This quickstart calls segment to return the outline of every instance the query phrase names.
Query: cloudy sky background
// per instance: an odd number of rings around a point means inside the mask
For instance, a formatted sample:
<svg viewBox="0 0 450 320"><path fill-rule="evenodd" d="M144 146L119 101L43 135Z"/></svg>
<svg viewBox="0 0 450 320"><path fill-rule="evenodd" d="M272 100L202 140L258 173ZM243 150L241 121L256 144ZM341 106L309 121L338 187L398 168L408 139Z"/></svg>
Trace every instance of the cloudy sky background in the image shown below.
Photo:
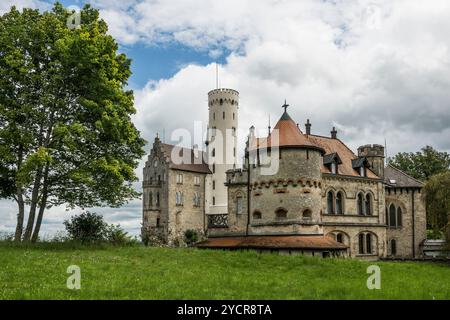
<svg viewBox="0 0 450 320"><path fill-rule="evenodd" d="M354 150L360 145L371 143L383 144L386 138L389 156L401 151L417 151L427 144L443 151L450 151L450 2L446 0L320 0L226 0L110 0L74 1L66 0L63 5L79 7L88 2L100 9L101 15L108 23L110 32L120 44L120 50L133 59L133 73L129 86L134 89L137 111L134 121L146 140L152 141L158 131L169 142L173 129L184 128L193 131L195 121L207 123L207 92L215 87L215 61L220 63L220 85L240 91L239 127L244 131L253 124L265 134L269 115L273 123L281 114L284 98L290 103L289 113L302 126L309 117L314 134L328 135L332 126L336 126L339 137ZM138 234L141 221L141 202L137 200L119 209L103 208L94 210L103 214L108 222L119 223L133 234ZM43 236L63 229L62 220L79 211L66 211L62 208L54 208L44 217ZM12 202L0 201L0 231L14 231L16 207ZM6 12L11 5L32 7L44 10L51 8L52 1L28 0L1 0L0 13ZM143 160L136 173L142 176Z"/></svg>

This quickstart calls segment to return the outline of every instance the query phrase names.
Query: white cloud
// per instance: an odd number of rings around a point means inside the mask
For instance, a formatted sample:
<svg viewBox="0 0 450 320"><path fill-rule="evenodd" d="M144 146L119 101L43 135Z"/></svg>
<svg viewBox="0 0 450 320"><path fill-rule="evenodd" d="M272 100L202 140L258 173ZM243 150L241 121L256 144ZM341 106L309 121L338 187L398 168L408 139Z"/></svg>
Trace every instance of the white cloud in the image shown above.
<svg viewBox="0 0 450 320"><path fill-rule="evenodd" d="M2 14L9 11L12 6L16 6L17 9L20 10L24 8L28 8L45 10L50 8L50 6L47 2L39 0L2 0L0 3L0 14Z"/></svg>
<svg viewBox="0 0 450 320"><path fill-rule="evenodd" d="M281 114L281 105L286 97L291 106L289 110L291 116L303 126L307 118L311 120L313 133L327 135L334 124L338 129L338 136L354 150L360 145L370 143L383 143L386 137L390 156L399 151L415 151L428 143L442 150L450 151L450 36L450 3L446 0L423 1L417 0L330 0L326 1L306 0L302 1L276 0L258 1L232 0L226 1L204 0L165 0L119 1L93 0L93 4L101 9L101 14L109 24L111 34L124 44L144 43L148 45L177 42L216 57L222 52L231 52L220 72L221 86L240 90L240 125L245 131L252 123L265 132L269 113L272 119L272 127ZM193 130L194 120L207 121L207 91L215 87L215 65L200 66L191 64L185 66L170 79L151 80L146 87L136 91L136 124L150 144L158 131L162 137L164 128L167 142L173 129L182 128ZM131 206L135 213L134 229L140 222L140 208ZM113 215L121 218L120 212L112 210ZM140 177L143 160L138 171Z"/></svg>

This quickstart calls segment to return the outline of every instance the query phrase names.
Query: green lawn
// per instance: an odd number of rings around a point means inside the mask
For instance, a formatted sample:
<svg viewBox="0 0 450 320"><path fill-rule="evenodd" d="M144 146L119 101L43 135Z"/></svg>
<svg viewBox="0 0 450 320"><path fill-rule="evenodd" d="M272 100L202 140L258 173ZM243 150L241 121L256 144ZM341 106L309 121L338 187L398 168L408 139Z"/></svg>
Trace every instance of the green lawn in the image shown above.
<svg viewBox="0 0 450 320"><path fill-rule="evenodd" d="M134 247L122 248L107 247L97 248L69 247L65 245L39 245L35 247L18 247L0 244L0 299L450 299L450 266L445 264L398 262L364 262L352 260L326 259L298 256L280 256L273 254L260 254L251 251L243 252ZM381 290L368 290L366 286L367 276L366 267L376 263L381 269ZM68 265L78 265L81 269L81 290L66 289L67 270Z"/></svg>

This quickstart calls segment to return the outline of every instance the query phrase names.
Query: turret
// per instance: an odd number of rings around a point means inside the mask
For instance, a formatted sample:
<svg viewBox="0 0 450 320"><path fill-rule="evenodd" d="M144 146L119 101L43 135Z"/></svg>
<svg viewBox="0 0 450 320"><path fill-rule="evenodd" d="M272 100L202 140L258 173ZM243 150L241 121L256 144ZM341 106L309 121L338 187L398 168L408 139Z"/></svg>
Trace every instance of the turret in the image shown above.
<svg viewBox="0 0 450 320"><path fill-rule="evenodd" d="M208 93L208 98L209 116L207 146L208 161L212 174L209 179L208 190L206 197L206 212L212 214L223 214L227 213L227 190L225 185L226 179L226 170L235 169L237 164L237 135L238 119L239 97L238 91L231 89L220 88L213 90Z"/></svg>
<svg viewBox="0 0 450 320"><path fill-rule="evenodd" d="M367 158L370 165L372 171L381 178L384 178L384 160L385 156L384 152L384 148L382 145L374 144L373 145L367 144L369 145L360 146L358 149L358 156Z"/></svg>

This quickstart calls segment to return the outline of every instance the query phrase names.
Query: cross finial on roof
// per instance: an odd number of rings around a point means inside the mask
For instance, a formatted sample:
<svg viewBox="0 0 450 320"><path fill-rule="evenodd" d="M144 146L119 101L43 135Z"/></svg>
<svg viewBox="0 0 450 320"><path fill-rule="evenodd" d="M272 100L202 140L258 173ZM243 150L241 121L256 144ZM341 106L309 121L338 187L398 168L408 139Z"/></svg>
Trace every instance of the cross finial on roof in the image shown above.
<svg viewBox="0 0 450 320"><path fill-rule="evenodd" d="M285 98L284 106L283 104L282 108L286 109L284 110L286 113L287 106L288 108L289 104L288 105Z"/></svg>

